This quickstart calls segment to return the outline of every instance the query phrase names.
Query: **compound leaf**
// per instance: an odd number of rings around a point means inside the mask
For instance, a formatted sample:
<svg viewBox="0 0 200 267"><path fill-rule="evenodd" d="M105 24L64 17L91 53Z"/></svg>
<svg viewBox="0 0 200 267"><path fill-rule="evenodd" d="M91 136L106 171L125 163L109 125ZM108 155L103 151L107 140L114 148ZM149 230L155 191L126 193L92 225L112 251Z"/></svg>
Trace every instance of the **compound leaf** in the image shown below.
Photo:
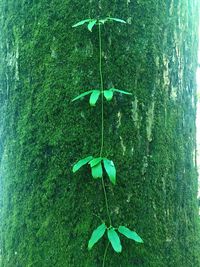
<svg viewBox="0 0 200 267"><path fill-rule="evenodd" d="M109 90L115 91L113 92L118 92L124 94L131 95L133 94L126 91L120 90L118 89L112 88Z"/></svg>
<svg viewBox="0 0 200 267"><path fill-rule="evenodd" d="M122 251L122 247L121 244L120 239L116 231L112 228L110 229L108 229L107 232L108 238L111 243L112 246L114 250L118 253L119 253Z"/></svg>
<svg viewBox="0 0 200 267"><path fill-rule="evenodd" d="M108 175L111 182L115 185L116 183L116 169L114 165L113 161L106 159L103 160L104 164L104 167Z"/></svg>
<svg viewBox="0 0 200 267"><path fill-rule="evenodd" d="M135 232L130 230L130 229L124 226L119 226L118 231L122 234L128 238L140 243L144 243L140 236Z"/></svg>
<svg viewBox="0 0 200 267"><path fill-rule="evenodd" d="M88 25L88 30L92 32L92 28L93 28L97 21L98 20L91 20Z"/></svg>
<svg viewBox="0 0 200 267"><path fill-rule="evenodd" d="M111 90L104 90L103 92L104 96L106 99L108 101L112 100L113 96L113 91Z"/></svg>
<svg viewBox="0 0 200 267"><path fill-rule="evenodd" d="M110 20L122 23L126 23L127 22L123 20L118 18L107 18Z"/></svg>
<svg viewBox="0 0 200 267"><path fill-rule="evenodd" d="M73 173L74 173L78 170L84 165L86 164L94 158L91 156L89 156L85 158L78 161L73 167Z"/></svg>
<svg viewBox="0 0 200 267"><path fill-rule="evenodd" d="M85 96L93 92L93 90L92 90L85 92L81 94L73 99L72 98L72 102L84 97Z"/></svg>
<svg viewBox="0 0 200 267"><path fill-rule="evenodd" d="M89 102L91 106L95 106L100 94L100 90L93 90L91 94Z"/></svg>
<svg viewBox="0 0 200 267"><path fill-rule="evenodd" d="M89 163L91 167L93 167L99 163L99 161L100 163L102 159L103 158L100 157L92 159Z"/></svg>
<svg viewBox="0 0 200 267"><path fill-rule="evenodd" d="M101 178L103 174L102 167L102 165L100 161L99 163L95 165L91 168L92 174L92 176L94 179Z"/></svg>
<svg viewBox="0 0 200 267"><path fill-rule="evenodd" d="M106 225L104 224L102 224L94 230L88 243L88 248L89 250L92 249L93 246L101 239L104 234L106 230Z"/></svg>
<svg viewBox="0 0 200 267"><path fill-rule="evenodd" d="M86 22L90 22L92 20L90 19L86 19L81 21L80 21L72 26L73 27L77 27L82 25L86 23Z"/></svg>

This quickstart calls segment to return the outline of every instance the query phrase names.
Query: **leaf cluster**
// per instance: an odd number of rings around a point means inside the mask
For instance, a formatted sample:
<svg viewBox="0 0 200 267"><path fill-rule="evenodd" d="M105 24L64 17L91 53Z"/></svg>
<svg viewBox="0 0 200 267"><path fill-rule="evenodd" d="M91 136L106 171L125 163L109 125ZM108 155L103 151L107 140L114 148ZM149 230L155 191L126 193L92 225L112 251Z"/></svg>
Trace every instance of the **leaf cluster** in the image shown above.
<svg viewBox="0 0 200 267"><path fill-rule="evenodd" d="M114 88L109 88L111 89L104 90L102 91L98 89L95 89L87 91L79 95L73 99L72 98L72 102L73 102L80 99L85 97L86 96L90 94L90 98L89 100L90 106L95 106L97 101L98 101L100 95L102 92L104 96L107 101L111 101L113 97L114 93L115 92L127 95L131 95L133 94L123 90L121 90Z"/></svg>
<svg viewBox="0 0 200 267"><path fill-rule="evenodd" d="M122 247L119 235L118 235L117 231L121 234L130 239L136 241L134 242L143 243L143 241L141 237L135 232L124 226L119 226L116 230L114 227L110 226L111 227L106 227L105 223L103 223L94 230L88 243L88 248L89 250L102 238L106 231L107 229L107 235L108 239L112 246L114 250L118 253L119 253L122 251Z"/></svg>
<svg viewBox="0 0 200 267"><path fill-rule="evenodd" d="M116 183L116 169L114 164L113 161L106 158L100 157L94 158L93 156L89 156L85 158L78 161L73 167L73 173L74 173L80 169L83 166L87 164L89 164L91 168L91 173L93 178L95 179L102 178L103 174L103 168L104 165L104 168L108 176L110 181L115 185ZM102 162L103 164L103 166L102 167Z"/></svg>
<svg viewBox="0 0 200 267"><path fill-rule="evenodd" d="M81 26L85 24L87 24L87 26L88 30L92 32L92 30L95 25L104 24L107 22L116 22L125 23L127 22L121 19L117 18L106 17L108 18L100 19L88 19L82 20L73 25L72 27L76 27Z"/></svg>

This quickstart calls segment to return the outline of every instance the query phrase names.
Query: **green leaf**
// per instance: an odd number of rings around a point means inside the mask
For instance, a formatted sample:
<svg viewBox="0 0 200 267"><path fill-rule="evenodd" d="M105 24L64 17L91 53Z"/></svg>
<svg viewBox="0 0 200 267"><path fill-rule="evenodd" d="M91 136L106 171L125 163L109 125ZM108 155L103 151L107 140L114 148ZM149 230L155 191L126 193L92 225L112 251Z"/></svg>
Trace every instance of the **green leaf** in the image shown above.
<svg viewBox="0 0 200 267"><path fill-rule="evenodd" d="M92 248L94 245L95 244L99 241L104 234L106 230L106 225L104 224L102 224L94 230L88 243L88 248L89 250L92 249Z"/></svg>
<svg viewBox="0 0 200 267"><path fill-rule="evenodd" d="M80 21L72 26L73 27L77 27L82 25L86 23L87 22L91 21L91 19L87 19Z"/></svg>
<svg viewBox="0 0 200 267"><path fill-rule="evenodd" d="M92 28L93 28L97 21L98 20L91 20L88 25L89 32L90 30L92 33Z"/></svg>
<svg viewBox="0 0 200 267"><path fill-rule="evenodd" d="M103 157L100 157L92 159L89 163L91 167L95 166L96 165L100 162L101 162L102 158Z"/></svg>
<svg viewBox="0 0 200 267"><path fill-rule="evenodd" d="M144 243L140 236L135 232L130 230L130 229L124 226L119 226L118 231L122 234L128 238L140 243Z"/></svg>
<svg viewBox="0 0 200 267"><path fill-rule="evenodd" d="M114 250L118 253L119 253L122 251L122 247L121 244L120 239L116 231L112 228L110 229L108 229L107 232L108 238L111 243L112 246Z"/></svg>
<svg viewBox="0 0 200 267"><path fill-rule="evenodd" d="M113 96L113 91L111 90L104 90L103 92L104 96L106 99L108 101L112 100Z"/></svg>
<svg viewBox="0 0 200 267"><path fill-rule="evenodd" d="M115 91L113 92L118 92L124 94L131 95L133 94L126 91L120 90L118 89L112 88L109 90Z"/></svg>
<svg viewBox="0 0 200 267"><path fill-rule="evenodd" d="M92 175L94 179L101 178L103 174L101 162L99 162L99 163L95 165L91 168L92 174Z"/></svg>
<svg viewBox="0 0 200 267"><path fill-rule="evenodd" d="M103 160L104 164L104 167L108 175L111 182L115 185L116 183L116 169L114 165L113 161L106 159Z"/></svg>
<svg viewBox="0 0 200 267"><path fill-rule="evenodd" d="M93 92L93 90L92 90L85 92L81 94L73 99L72 98L72 102L84 97L85 96Z"/></svg>
<svg viewBox="0 0 200 267"><path fill-rule="evenodd" d="M100 90L93 90L91 95L90 98L89 102L91 106L95 106L100 94Z"/></svg>
<svg viewBox="0 0 200 267"><path fill-rule="evenodd" d="M114 21L122 23L126 23L127 22L123 20L118 18L110 18L110 17L107 19Z"/></svg>
<svg viewBox="0 0 200 267"><path fill-rule="evenodd" d="M86 164L94 158L91 156L89 156L85 158L78 161L73 167L73 173L74 173L78 170L84 165Z"/></svg>

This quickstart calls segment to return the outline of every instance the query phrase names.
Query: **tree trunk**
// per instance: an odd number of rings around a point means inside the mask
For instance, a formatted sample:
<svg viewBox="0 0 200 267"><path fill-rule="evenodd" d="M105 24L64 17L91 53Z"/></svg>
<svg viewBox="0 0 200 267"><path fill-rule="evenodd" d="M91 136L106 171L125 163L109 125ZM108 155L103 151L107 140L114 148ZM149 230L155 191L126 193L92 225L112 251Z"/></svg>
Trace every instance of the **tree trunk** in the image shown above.
<svg viewBox="0 0 200 267"><path fill-rule="evenodd" d="M91 109L86 96L83 101L71 102L74 97L85 91L100 87L99 60L98 27L94 27L92 32L88 31L86 26L72 28L73 24L83 19L108 16L125 19L128 24L108 23L102 28L102 63L105 88L115 87L133 93L132 97L116 94L110 103L105 102L104 118L105 142L104 148L105 156L114 160L117 171L117 185L113 186L105 176L106 187L112 219L114 226L124 225L136 231L144 239L144 244L138 244L121 236L123 251L117 255L109 245L105 267L130 267L134 266L149 267L200 266L198 217L197 200L197 180L195 142L195 125L196 91L195 75L197 64L198 13L199 9L198 0L151 0L113 1L59 0L49 1L1 0L0 69L1 89L0 94L0 142L1 234L1 262L3 267L82 267L101 267L105 247L107 243L106 236L93 247L92 251L87 251L87 244L92 232L100 223L99 217L107 222L105 203L101 181L92 179L87 167L81 168L79 172L72 174L72 166L78 160L89 155L98 155L101 139L101 104Z"/></svg>

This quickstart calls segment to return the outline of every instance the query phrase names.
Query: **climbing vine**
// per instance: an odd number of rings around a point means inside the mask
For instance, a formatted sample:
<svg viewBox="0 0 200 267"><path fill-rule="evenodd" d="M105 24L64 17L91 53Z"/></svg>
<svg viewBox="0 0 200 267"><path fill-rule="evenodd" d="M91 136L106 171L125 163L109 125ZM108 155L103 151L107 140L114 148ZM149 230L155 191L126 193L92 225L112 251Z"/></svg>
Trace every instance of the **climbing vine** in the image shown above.
<svg viewBox="0 0 200 267"><path fill-rule="evenodd" d="M112 87L105 90L104 85L102 67L102 33L101 29L102 25L109 22L127 23L123 20L118 18L113 18L109 17L102 19L87 19L80 21L71 27L76 27L81 26L86 24L89 31L92 32L92 30L95 25L98 27L99 47L99 65L100 87L99 89L93 89L82 93L73 99L72 98L72 102L79 100L89 95L89 102L90 106L95 106L98 100L100 99L101 105L101 144L98 156L93 156L91 155L79 160L73 167L73 174L77 171L82 167L87 164L90 166L91 172L93 179L101 179L104 194L106 210L109 223L107 226L104 221L93 231L88 244L88 250L92 249L95 244L104 236L105 232L107 232L108 242L105 248L102 265L104 267L105 265L106 256L109 244L111 244L115 252L119 253L122 251L122 247L119 235L117 234L119 233L130 239L131 239L139 243L143 243L142 238L135 232L126 227L121 225L117 228L113 226L105 184L104 178L105 176L104 172L106 173L110 181L114 185L116 185L116 168L113 160L104 157L104 105L104 101L110 101L113 99L114 93L120 93L126 95L132 95L129 92Z"/></svg>

